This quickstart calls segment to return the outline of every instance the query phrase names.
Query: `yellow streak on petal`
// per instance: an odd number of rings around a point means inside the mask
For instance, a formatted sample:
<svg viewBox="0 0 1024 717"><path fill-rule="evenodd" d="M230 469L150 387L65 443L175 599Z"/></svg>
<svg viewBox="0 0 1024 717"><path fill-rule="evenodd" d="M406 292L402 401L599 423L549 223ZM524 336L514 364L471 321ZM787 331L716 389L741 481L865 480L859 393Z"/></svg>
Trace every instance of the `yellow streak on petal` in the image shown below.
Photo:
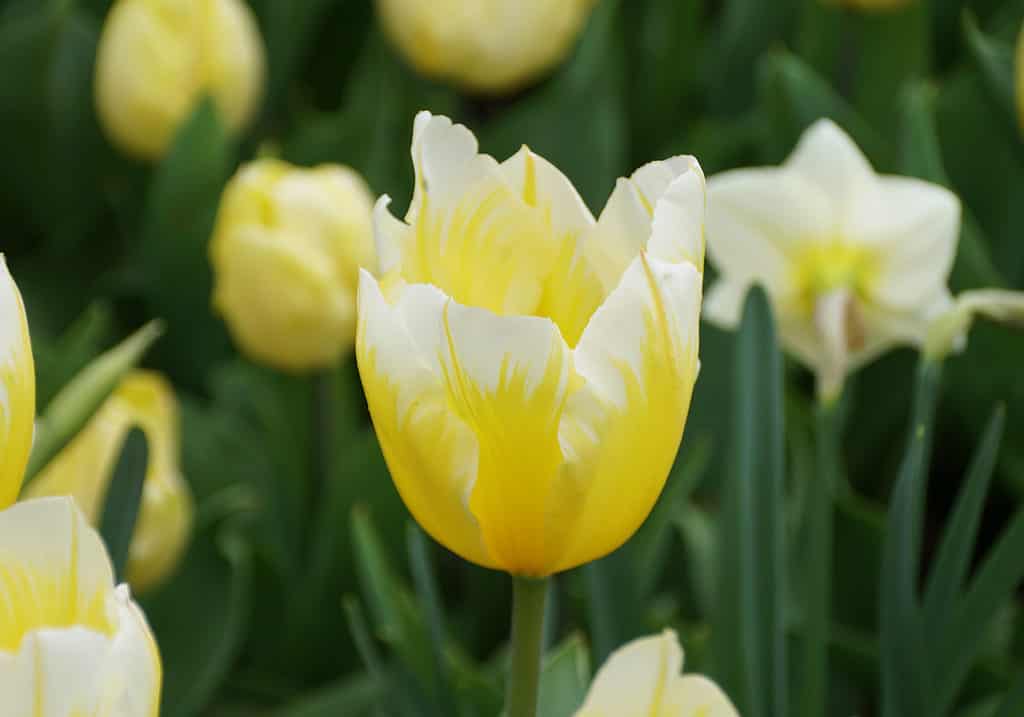
<svg viewBox="0 0 1024 717"><path fill-rule="evenodd" d="M7 285L0 287L0 340L10 344L0 347L0 510L12 504L18 496L32 444L35 415L35 379L30 337L23 302L16 286L7 271L2 254L0 254L0 281Z"/></svg>

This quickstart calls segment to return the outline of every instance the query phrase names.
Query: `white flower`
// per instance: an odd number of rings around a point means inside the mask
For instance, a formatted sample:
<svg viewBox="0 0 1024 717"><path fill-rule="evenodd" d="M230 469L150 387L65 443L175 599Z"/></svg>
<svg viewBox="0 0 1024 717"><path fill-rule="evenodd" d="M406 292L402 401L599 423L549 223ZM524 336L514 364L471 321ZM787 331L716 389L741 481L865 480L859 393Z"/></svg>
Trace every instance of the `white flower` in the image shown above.
<svg viewBox="0 0 1024 717"><path fill-rule="evenodd" d="M876 174L852 140L832 121L820 120L805 133L792 155L780 167L743 169L722 173L709 180L708 240L711 260L721 274L704 303L706 318L729 327L737 324L743 298L751 284L761 283L771 299L785 348L817 373L823 396L835 395L847 373L896 344L921 345L932 319L947 309L952 301L946 283L953 262L960 224L960 204L955 195L940 186L911 178Z"/></svg>

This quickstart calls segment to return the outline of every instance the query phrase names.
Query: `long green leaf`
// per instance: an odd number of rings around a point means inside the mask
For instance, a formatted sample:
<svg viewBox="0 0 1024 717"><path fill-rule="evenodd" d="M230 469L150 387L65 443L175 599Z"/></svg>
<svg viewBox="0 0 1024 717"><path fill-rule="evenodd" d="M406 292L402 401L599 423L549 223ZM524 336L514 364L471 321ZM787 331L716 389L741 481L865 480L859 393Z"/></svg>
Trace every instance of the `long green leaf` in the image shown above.
<svg viewBox="0 0 1024 717"><path fill-rule="evenodd" d="M728 567L719 572L718 609L714 617L714 648L719 678L730 695L734 696L740 712L748 717L788 715L787 664L784 618L785 573L784 558L784 464L782 382L782 363L767 295L760 287L752 289L746 299L738 338L734 403L733 470L726 485L720 524L720 565Z"/></svg>
<svg viewBox="0 0 1024 717"><path fill-rule="evenodd" d="M984 504L995 465L1005 422L1005 409L999 408L992 416L969 469L954 510L945 530L929 576L924 601L925 626L933 640L945 633L946 620L950 617L957 597L963 586L974 550Z"/></svg>
<svg viewBox="0 0 1024 717"><path fill-rule="evenodd" d="M998 710L993 717L1019 717L1019 715L1024 714L1024 673L1021 673L1016 679L1010 690L1006 695Z"/></svg>
<svg viewBox="0 0 1024 717"><path fill-rule="evenodd" d="M575 713L582 703L590 680L590 660L584 640L578 635L572 635L545 657L539 683L539 701L537 717L567 717Z"/></svg>
<svg viewBox="0 0 1024 717"><path fill-rule="evenodd" d="M981 31L975 18L971 13L965 13L963 21L964 31L970 56L981 76L985 90L1002 112L1003 118L1012 131L1016 133L1019 122L1017 111L1015 82L1014 51L1012 47L1003 45L994 39L987 36Z"/></svg>
<svg viewBox="0 0 1024 717"><path fill-rule="evenodd" d="M924 481L927 473L941 367L937 362L922 360L917 373L910 434L889 510L883 557L880 603L880 619L882 662L883 717L914 717L927 714L924 669L927 662L916 595L916 584L924 495Z"/></svg>
<svg viewBox="0 0 1024 717"><path fill-rule="evenodd" d="M145 434L137 427L133 427L127 434L123 442L119 457L105 495L104 506L99 525L99 531L107 547L117 580L124 580L124 569L128 559L131 542L140 508L149 455L148 443Z"/></svg>

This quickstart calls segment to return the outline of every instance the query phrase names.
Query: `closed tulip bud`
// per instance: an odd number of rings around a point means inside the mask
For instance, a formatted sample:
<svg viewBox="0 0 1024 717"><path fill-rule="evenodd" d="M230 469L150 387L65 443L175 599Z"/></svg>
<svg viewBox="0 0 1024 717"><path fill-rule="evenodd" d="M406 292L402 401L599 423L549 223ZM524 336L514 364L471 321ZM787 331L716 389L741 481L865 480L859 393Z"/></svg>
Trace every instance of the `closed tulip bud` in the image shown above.
<svg viewBox="0 0 1024 717"><path fill-rule="evenodd" d="M561 61L570 50L593 5L595 0L468 0L464 2L436 2L432 0L377 0L377 9L384 28L398 48L418 71L429 76L447 80L471 90L489 93L498 93L514 90L530 82Z"/></svg>
<svg viewBox="0 0 1024 717"><path fill-rule="evenodd" d="M651 715L670 717L740 717L728 698L711 680L699 675L682 675L683 651L673 630L665 630L662 634L635 640L613 652L596 675L583 704L575 717L644 717Z"/></svg>
<svg viewBox="0 0 1024 717"><path fill-rule="evenodd" d="M625 542L646 518L662 489L679 446L698 369L698 334L703 262L704 177L693 157L678 157L644 166L629 179L621 179L597 222L564 174L525 147L503 164L479 152L470 130L425 112L416 117L412 152L416 173L415 193L404 223L387 212L387 197L378 202L374 223L382 280L364 271L360 280L357 360L373 420L393 480L413 515L436 540L470 561L521 576L543 577L601 557Z"/></svg>
<svg viewBox="0 0 1024 717"><path fill-rule="evenodd" d="M187 542L193 513L191 494L179 468L179 418L175 397L169 384L156 373L137 371L127 377L86 426L28 487L27 495L31 497L71 495L92 524L97 524L103 512L104 498L127 433L137 425L146 435L149 451L139 515L131 541L126 569L127 580L136 591L143 592L167 577L176 566Z"/></svg>
<svg viewBox="0 0 1024 717"><path fill-rule="evenodd" d="M0 512L0 639L0 693L4 717L81 717L88 714L109 717L149 717L158 713L161 687L161 664L157 647L144 617L125 585L115 587L112 567L101 539L68 497L27 500Z"/></svg>
<svg viewBox="0 0 1024 717"><path fill-rule="evenodd" d="M0 253L0 510L17 500L33 440L35 410L35 379L33 357L24 306L18 289L8 271L4 256Z"/></svg>
<svg viewBox="0 0 1024 717"><path fill-rule="evenodd" d="M149 159L160 157L201 96L211 95L225 123L234 131L243 128L256 112L263 88L265 62L263 45L255 19L245 0L116 0L109 12L99 42L96 63L95 92L99 118L110 139L125 151Z"/></svg>
<svg viewBox="0 0 1024 717"><path fill-rule="evenodd" d="M732 170L709 180L708 238L710 257L721 274L704 303L707 318L728 328L737 325L744 295L752 284L762 284L772 302L784 347L817 374L822 399L835 398L849 372L897 344L922 346L933 320L953 303L946 283L953 263L960 226L960 204L956 196L943 187L908 177L878 175L851 139L833 122L823 119L807 130L791 156L779 167Z"/></svg>
<svg viewBox="0 0 1024 717"><path fill-rule="evenodd" d="M262 159L243 167L225 189L211 246L211 258L215 276L214 303L239 347L253 359L280 369L297 372L330 366L351 350L355 336L357 283L359 268L375 266L371 220L373 199L364 181L352 169L332 164L304 170L273 159Z"/></svg>

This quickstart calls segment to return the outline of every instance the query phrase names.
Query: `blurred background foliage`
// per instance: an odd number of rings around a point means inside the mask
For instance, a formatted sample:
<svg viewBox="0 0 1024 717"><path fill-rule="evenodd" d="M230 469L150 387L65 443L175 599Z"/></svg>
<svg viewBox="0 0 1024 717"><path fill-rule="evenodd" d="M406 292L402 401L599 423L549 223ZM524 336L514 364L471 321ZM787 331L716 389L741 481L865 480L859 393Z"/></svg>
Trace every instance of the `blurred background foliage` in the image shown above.
<svg viewBox="0 0 1024 717"><path fill-rule="evenodd" d="M964 226L952 282L954 292L973 287L1024 288L1024 151L1014 95L1013 50L1024 14L1021 0L921 0L893 10L865 12L807 0L600 0L566 63L533 86L506 97L477 97L417 76L382 35L370 0L251 0L268 52L267 88L259 115L244 136L230 136L210 101L199 101L162 160L147 166L124 156L106 141L94 113L92 70L108 0L0 0L0 212L3 250L26 299L37 357L40 409L88 361L151 317L162 317L168 330L145 361L171 378L183 404L183 468L197 499L196 527L186 558L171 581L141 599L160 642L165 667L164 715L311 717L330 714L498 714L502 704L501 660L510 611L507 577L465 564L428 541L411 521L390 482L366 413L352 358L328 376L336 405L332 476L323 487L314 482L316 397L310 381L254 365L238 355L210 305L208 243L221 190L240 162L266 152L303 165L340 161L362 172L375 194L390 193L401 213L413 187L409 151L413 114L421 108L449 115L476 130L485 150L503 159L525 143L564 170L596 213L618 177L651 160L679 153L696 154L708 175L735 166L780 162L813 119L830 116L851 133L879 170L917 176L951 186L965 201ZM733 412L765 410L764 403L736 400L736 337L704 325L701 374L679 460L653 516L627 546L600 562L555 579L542 715L570 715L594 669L617 644L668 624L680 630L690 668L731 681L711 655L712 615L723 590L747 584L720 539L715 517L722 505L744 532L755 518L719 497L730 468ZM843 405L841 450L849 491L836 503L829 714L881 713L879 597L887 505L904 455L916 356L904 349L889 354L855 376ZM981 522L977 556L992 545L1024 494L1024 335L980 325L965 352L947 362L935 429L922 543L927 566L995 401L1005 406L1005 434ZM964 716L996 714L992 698L1024 664L1024 632L1018 598L998 604L954 710ZM802 496L814 478L814 402L810 376L786 363L784 393L786 490L782 529L799 537ZM786 599L781 630L793 641L801 601ZM789 579L800 581L800 559L795 554Z"/></svg>

